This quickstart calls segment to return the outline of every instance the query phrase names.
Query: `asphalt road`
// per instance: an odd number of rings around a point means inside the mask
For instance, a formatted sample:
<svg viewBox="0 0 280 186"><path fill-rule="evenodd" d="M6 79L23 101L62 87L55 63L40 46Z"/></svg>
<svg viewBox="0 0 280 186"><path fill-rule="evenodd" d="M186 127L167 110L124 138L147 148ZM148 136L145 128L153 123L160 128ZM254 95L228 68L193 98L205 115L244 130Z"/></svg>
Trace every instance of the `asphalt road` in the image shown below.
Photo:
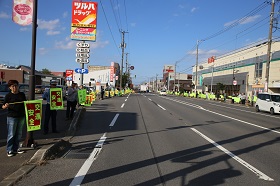
<svg viewBox="0 0 280 186"><path fill-rule="evenodd" d="M100 101L87 108L75 136L72 140L72 148L63 157L48 161L46 165L38 166L20 181L16 185L146 185L258 185L280 185L280 158L279 154L280 144L280 119L279 115L272 116L267 113L256 113L252 107L248 108L241 105L171 96L162 96L148 93L146 94L134 94L124 97L117 97Z"/></svg>

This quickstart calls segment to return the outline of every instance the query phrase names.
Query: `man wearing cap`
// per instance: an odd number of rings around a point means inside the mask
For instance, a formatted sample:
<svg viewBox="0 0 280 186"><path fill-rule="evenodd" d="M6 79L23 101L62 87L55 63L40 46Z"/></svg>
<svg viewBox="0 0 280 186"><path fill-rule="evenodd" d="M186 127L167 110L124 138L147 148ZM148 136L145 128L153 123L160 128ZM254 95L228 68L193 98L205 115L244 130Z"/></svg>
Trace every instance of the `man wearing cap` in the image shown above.
<svg viewBox="0 0 280 186"><path fill-rule="evenodd" d="M45 114L44 127L44 133L45 135L48 134L49 130L49 121L51 117L52 128L52 132L54 133L58 133L58 131L56 129L56 121L57 111L55 110L50 110L50 89L46 89L43 95L43 99L46 99L47 102L45 110ZM56 81L52 81L54 80L50 81L50 88L56 88Z"/></svg>

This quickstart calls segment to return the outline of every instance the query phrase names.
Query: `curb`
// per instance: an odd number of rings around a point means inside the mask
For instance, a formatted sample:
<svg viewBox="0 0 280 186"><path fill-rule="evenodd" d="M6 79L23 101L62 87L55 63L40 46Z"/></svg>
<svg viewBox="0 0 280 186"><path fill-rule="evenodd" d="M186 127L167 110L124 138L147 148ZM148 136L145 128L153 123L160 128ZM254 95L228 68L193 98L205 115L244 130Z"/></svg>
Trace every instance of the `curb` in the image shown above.
<svg viewBox="0 0 280 186"><path fill-rule="evenodd" d="M44 164L48 160L54 159L63 155L71 146L70 140L74 137L75 131L77 129L77 125L82 115L86 110L84 107L79 107L71 123L69 128L66 133L66 137L64 137L59 141L55 143L50 145L46 145L39 149L28 162L13 173L0 182L0 186L10 186L15 185L16 181L17 182L24 176L33 170L36 166Z"/></svg>

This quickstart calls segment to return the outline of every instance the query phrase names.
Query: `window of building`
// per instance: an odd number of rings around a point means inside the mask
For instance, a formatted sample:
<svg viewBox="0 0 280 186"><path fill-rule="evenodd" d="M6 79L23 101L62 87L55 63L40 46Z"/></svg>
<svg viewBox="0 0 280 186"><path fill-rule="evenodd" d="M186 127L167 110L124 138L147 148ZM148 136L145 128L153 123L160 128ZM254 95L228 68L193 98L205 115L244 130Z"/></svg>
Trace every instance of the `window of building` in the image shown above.
<svg viewBox="0 0 280 186"><path fill-rule="evenodd" d="M262 57L258 56L257 58L256 56L255 67L255 78L261 78L262 76L263 65L262 61Z"/></svg>

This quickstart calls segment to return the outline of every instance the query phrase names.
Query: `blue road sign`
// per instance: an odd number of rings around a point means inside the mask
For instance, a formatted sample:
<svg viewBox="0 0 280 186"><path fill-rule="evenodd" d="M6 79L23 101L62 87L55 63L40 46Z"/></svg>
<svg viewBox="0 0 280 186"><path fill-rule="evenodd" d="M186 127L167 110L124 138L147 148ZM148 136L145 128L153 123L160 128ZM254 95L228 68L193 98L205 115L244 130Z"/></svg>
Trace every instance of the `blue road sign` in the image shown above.
<svg viewBox="0 0 280 186"><path fill-rule="evenodd" d="M88 69L76 68L75 71L77 73L84 74L88 74Z"/></svg>

